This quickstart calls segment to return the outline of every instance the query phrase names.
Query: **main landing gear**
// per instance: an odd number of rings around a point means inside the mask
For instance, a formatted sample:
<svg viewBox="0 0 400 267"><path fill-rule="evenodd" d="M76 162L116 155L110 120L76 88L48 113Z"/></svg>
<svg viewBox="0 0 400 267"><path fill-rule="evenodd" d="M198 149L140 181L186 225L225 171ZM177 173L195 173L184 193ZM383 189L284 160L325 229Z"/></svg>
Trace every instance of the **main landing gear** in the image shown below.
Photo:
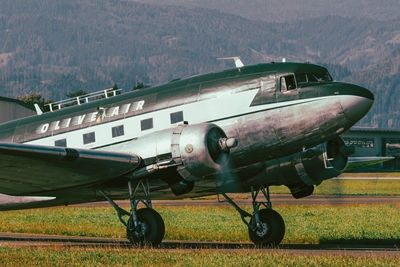
<svg viewBox="0 0 400 267"><path fill-rule="evenodd" d="M101 190L100 191L113 207L117 210L119 219L126 227L127 237L131 244L136 245L149 245L156 246L160 244L164 236L165 230L165 225L163 220L159 213L152 209L148 180L140 181L133 190L130 180L128 183L131 207L131 211L129 212L121 208ZM137 199L134 197L139 189L141 190L144 195L144 199ZM137 209L138 203L143 203L147 208ZM122 218L124 216L130 216L127 222Z"/></svg>
<svg viewBox="0 0 400 267"><path fill-rule="evenodd" d="M252 204L254 213L252 215L239 207L233 200L223 193L222 195L239 213L243 222L247 225L251 241L257 245L270 246L277 246L282 240L285 233L285 226L284 221L280 214L273 210L270 198L269 187L261 186L256 192L253 186L251 186ZM267 200L263 202L258 202L257 198L260 191L261 191ZM263 205L267 209L259 209ZM245 218L250 218L249 223Z"/></svg>
<svg viewBox="0 0 400 267"><path fill-rule="evenodd" d="M147 245L157 246L162 242L165 231L165 226L162 218L159 213L152 209L152 205L150 197L150 193L148 180L142 180L137 183L133 189L131 181L128 182L129 192L130 197L131 211L129 212L119 207L113 200L100 190L103 195L117 211L119 220L126 226L127 232L127 237L132 244ZM247 225L251 241L258 245L269 246L274 246L279 244L283 239L285 232L285 225L283 219L276 211L272 210L272 205L270 201L269 187L262 186L255 190L251 185L252 205L254 211L252 215L242 209L230 198L225 193L221 193L224 197L239 213L243 222ZM266 199L266 201L256 201L260 191ZM144 197L140 198L134 198L140 189ZM144 203L145 208L137 209L139 203ZM126 222L123 218L123 216L130 216ZM259 209L262 205L266 209Z"/></svg>

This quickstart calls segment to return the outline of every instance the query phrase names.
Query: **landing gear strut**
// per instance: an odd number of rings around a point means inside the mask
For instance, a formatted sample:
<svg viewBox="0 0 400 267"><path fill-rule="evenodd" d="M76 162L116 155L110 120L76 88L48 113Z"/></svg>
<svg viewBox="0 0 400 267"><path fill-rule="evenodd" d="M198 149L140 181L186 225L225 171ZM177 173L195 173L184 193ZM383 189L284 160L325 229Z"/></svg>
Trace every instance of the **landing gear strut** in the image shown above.
<svg viewBox="0 0 400 267"><path fill-rule="evenodd" d="M144 245L149 244L153 246L156 246L160 244L165 234L165 225L163 220L159 213L152 209L148 180L144 180L137 183L134 189L132 187L131 181L128 182L129 193L130 197L131 211L129 212L121 208L109 197L101 190L100 191L102 194L117 211L119 220L126 226L127 237L131 244L135 245L137 244ZM135 196L140 188L145 197L141 199L136 199ZM147 208L137 209L138 203L143 203ZM121 216L129 216L127 223Z"/></svg>
<svg viewBox="0 0 400 267"><path fill-rule="evenodd" d="M272 209L272 205L270 199L269 187L261 186L255 191L253 186L251 186L252 204L254 213L252 215L242 209L230 198L223 192L222 195L239 213L243 222L248 226L250 240L257 245L276 246L282 241L285 233L285 226L284 221L280 214ZM257 197L260 191L261 191L267 200L263 202L258 202ZM266 209L260 209L261 206L265 206ZM249 223L245 218L250 218Z"/></svg>

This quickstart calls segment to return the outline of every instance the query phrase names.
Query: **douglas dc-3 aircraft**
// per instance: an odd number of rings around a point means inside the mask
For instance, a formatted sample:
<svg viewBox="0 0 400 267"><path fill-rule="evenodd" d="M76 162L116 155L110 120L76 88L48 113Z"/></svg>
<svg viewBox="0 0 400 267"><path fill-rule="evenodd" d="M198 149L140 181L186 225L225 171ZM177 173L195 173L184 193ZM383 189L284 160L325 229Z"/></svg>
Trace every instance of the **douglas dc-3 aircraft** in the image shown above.
<svg viewBox="0 0 400 267"><path fill-rule="evenodd" d="M313 194L314 186L327 179L338 176L346 168L349 157L356 149L352 146L346 146L340 135L362 118L370 110L375 98L369 90L356 85L333 81L326 68L314 64L281 62L246 66L238 63L236 68L172 81L165 84L109 97L107 92L101 99L89 101L90 95L76 99L78 105L63 107L62 102L51 104L51 111L6 123L0 125L0 193L15 196L29 196L35 201L0 206L4 210L45 207L108 200L117 211L120 221L126 226L128 238L132 244L150 243L155 246L162 242L165 230L163 219L152 207L151 199L178 199L220 194L238 211L249 232L250 239L256 244L269 245L279 244L284 237L285 225L281 216L272 209L269 191L270 185L286 185L296 199ZM253 215L243 210L226 194L233 192L252 192ZM130 198L131 212L123 210L114 201ZM262 202L257 197L261 191L265 198Z"/></svg>

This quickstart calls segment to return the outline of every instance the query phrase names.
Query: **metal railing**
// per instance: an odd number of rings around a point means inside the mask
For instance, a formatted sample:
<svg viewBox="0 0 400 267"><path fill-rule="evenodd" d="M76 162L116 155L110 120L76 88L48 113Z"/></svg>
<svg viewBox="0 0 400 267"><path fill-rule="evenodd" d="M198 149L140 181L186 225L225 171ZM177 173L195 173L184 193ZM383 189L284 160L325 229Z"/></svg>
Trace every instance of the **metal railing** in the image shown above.
<svg viewBox="0 0 400 267"><path fill-rule="evenodd" d="M116 96L121 89L112 90L112 88L108 89L102 90L101 91L95 92L80 96L63 100L60 101L47 104L44 106L49 106L49 109L52 113L54 110L60 109L66 106L79 105L81 105L87 103L91 101L100 99L104 98L108 98L112 96Z"/></svg>

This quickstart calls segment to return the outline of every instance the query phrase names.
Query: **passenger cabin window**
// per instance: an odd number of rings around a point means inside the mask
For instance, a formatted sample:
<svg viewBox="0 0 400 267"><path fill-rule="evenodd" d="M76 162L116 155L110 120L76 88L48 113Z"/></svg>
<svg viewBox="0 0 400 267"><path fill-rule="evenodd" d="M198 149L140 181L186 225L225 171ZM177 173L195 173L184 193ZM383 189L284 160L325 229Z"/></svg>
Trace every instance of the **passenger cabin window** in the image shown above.
<svg viewBox="0 0 400 267"><path fill-rule="evenodd" d="M184 120L183 117L183 112L181 111L173 113L170 114L170 120L171 124L176 124L174 123L182 122Z"/></svg>
<svg viewBox="0 0 400 267"><path fill-rule="evenodd" d="M284 92L290 90L296 89L296 84L295 80L294 75L289 75L280 78L280 88L281 92Z"/></svg>
<svg viewBox="0 0 400 267"><path fill-rule="evenodd" d="M150 129L154 128L153 127L153 118L149 118L151 119L146 119L141 121L141 130L144 131Z"/></svg>
<svg viewBox="0 0 400 267"><path fill-rule="evenodd" d="M121 126L112 127L112 137L114 138L119 136L123 136L124 134L124 127L123 125L119 125Z"/></svg>
<svg viewBox="0 0 400 267"><path fill-rule="evenodd" d="M56 140L54 144L55 146L60 147L67 147L67 144L66 139L59 139L61 140Z"/></svg>
<svg viewBox="0 0 400 267"><path fill-rule="evenodd" d="M83 137L83 143L85 144L94 143L95 141L95 133L93 132L89 132L91 133L84 134Z"/></svg>

